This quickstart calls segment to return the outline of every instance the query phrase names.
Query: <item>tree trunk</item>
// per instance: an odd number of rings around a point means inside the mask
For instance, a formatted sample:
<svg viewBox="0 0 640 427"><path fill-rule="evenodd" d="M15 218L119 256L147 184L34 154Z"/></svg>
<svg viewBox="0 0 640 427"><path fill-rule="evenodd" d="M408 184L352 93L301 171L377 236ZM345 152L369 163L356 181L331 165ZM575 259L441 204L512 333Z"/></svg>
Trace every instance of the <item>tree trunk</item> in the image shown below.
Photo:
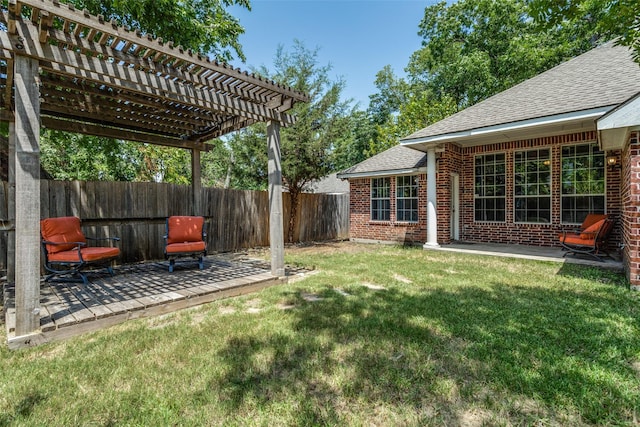
<svg viewBox="0 0 640 427"><path fill-rule="evenodd" d="M290 211L288 233L288 242L293 244L294 238L294 234L296 227L296 219L297 215L298 203L300 191L297 189L289 188L290 202Z"/></svg>

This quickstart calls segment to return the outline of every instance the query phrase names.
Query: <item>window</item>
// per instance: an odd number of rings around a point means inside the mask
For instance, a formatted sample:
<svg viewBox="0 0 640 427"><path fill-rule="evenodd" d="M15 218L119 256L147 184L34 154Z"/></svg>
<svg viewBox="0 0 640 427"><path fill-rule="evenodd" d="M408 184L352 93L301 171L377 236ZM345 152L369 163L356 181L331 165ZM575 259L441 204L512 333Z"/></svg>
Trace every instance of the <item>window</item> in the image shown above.
<svg viewBox="0 0 640 427"><path fill-rule="evenodd" d="M546 223L551 223L551 155L549 149L515 152L514 161L514 192L515 222Z"/></svg>
<svg viewBox="0 0 640 427"><path fill-rule="evenodd" d="M414 222L418 222L418 176L402 176L396 178L396 217L397 221Z"/></svg>
<svg viewBox="0 0 640 427"><path fill-rule="evenodd" d="M581 223L588 213L605 213L605 153L598 150L597 144L583 144L579 145L566 146L562 148L562 156L561 215L562 223Z"/></svg>
<svg viewBox="0 0 640 427"><path fill-rule="evenodd" d="M506 180L505 153L475 156L475 221L505 221L505 205L506 199L505 184Z"/></svg>
<svg viewBox="0 0 640 427"><path fill-rule="evenodd" d="M390 221L390 178L373 178L371 181L371 220L378 221Z"/></svg>

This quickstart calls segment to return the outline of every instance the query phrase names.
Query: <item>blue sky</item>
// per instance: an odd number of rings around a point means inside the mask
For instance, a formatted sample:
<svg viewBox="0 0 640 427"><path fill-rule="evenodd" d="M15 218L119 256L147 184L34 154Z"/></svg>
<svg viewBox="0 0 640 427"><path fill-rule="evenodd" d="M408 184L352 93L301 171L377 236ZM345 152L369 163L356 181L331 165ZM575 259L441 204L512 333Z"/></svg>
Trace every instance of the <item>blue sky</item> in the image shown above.
<svg viewBox="0 0 640 427"><path fill-rule="evenodd" d="M331 78L342 77L347 84L342 97L353 98L364 110L368 105L368 96L376 92L374 82L376 73L386 65L391 65L397 76L402 76L411 54L420 48L421 38L417 35L419 23L423 16L425 7L435 2L430 0L252 0L251 12L235 7L229 10L238 19L245 29L245 33L239 39L247 59L246 64L236 60L231 64L246 70L264 65L269 69L273 68L273 58L279 45L283 45L285 50L290 50L295 39L302 41L308 49L319 48L318 63L323 66L331 63Z"/></svg>

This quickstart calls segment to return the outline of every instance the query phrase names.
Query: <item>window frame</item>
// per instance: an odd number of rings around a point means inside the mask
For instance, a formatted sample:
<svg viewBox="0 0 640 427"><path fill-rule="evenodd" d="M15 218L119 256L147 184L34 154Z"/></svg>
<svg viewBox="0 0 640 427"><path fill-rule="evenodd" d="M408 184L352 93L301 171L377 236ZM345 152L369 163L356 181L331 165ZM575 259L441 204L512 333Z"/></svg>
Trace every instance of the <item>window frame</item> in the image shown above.
<svg viewBox="0 0 640 427"><path fill-rule="evenodd" d="M543 147L513 151L513 178L512 182L513 198L513 224L552 224L553 207L552 204L553 182L552 151L550 147ZM548 221L541 221L518 220L519 212L523 210L528 220L529 204L529 200L537 200L537 209L538 213L545 209L548 214ZM540 201L544 199L549 208L544 209L540 209ZM518 208L518 199L525 201L525 208ZM540 181L540 175L545 174L549 177L547 182ZM525 164L525 170L520 173L518 166L520 164ZM517 186L522 186L524 190L524 194L519 194ZM530 182L529 179L533 174L538 179L534 182ZM518 183L518 175L522 174L524 181ZM527 194L533 185L535 188L533 191L537 194ZM541 194L540 189L546 187L547 194ZM530 164L535 164L536 169L532 170L528 169ZM524 160L519 162L518 155L525 155ZM541 170L540 163L548 168L547 170ZM534 158L529 153L537 153ZM545 153L546 157L541 156L540 153Z"/></svg>
<svg viewBox="0 0 640 427"><path fill-rule="evenodd" d="M570 225L579 225L583 221L579 219L583 214L594 213L606 213L607 209L607 179L606 156L605 151L599 150L597 143L592 141L577 144L567 145L563 145L560 150L560 190L559 188L560 203L559 212L561 224ZM572 168L576 171L586 169L592 171L599 171L600 179L596 180L579 181L575 180L571 183L565 179L565 159L572 158L576 164L578 158L587 156L577 156L578 147L588 146L588 165L586 168ZM565 193L566 185L572 185L576 189L578 181L589 186L589 193ZM570 210L573 221L565 220L565 212L570 209L565 209L565 201L574 196L574 206ZM582 197L588 199L589 207L580 209L576 207L578 197ZM602 209L593 209L595 199L600 199ZM592 192L591 189L596 185L601 185L603 192ZM565 149L572 149L574 152L571 158L565 155ZM599 160L599 166L596 162L596 155Z"/></svg>
<svg viewBox="0 0 640 427"><path fill-rule="evenodd" d="M389 222L391 219L391 177L375 177L370 179L370 221L375 222ZM386 213L387 219L374 218L374 211L380 215ZM376 190L386 192L386 195L374 197L374 191ZM386 206L378 207L374 209L374 202L386 202ZM378 181L387 184L382 186L375 186Z"/></svg>
<svg viewBox="0 0 640 427"><path fill-rule="evenodd" d="M395 197L396 205L395 207L396 221L406 223L419 223L419 175L403 175L401 176L396 176ZM406 207L400 208L401 202L402 200L404 207L407 201L415 201L415 208L413 203L410 204L412 205L408 210ZM401 195L401 189L404 189L407 188L413 193L409 196ZM402 220L400 215L401 209L405 214L409 213L410 217L416 219L405 219L403 214ZM407 179L413 180L409 185L400 185L400 181Z"/></svg>
<svg viewBox="0 0 640 427"><path fill-rule="evenodd" d="M481 223L506 223L507 188L507 152L494 152L490 153L475 154L474 159L474 203L473 207L474 217L474 222ZM494 219L478 219L478 212L482 211L485 218L487 217L487 202L493 201L493 213ZM487 196L488 189L491 188L494 193L498 187L502 187L502 196ZM502 166L502 173L491 172L487 172L487 169L495 168L498 164ZM498 176L502 176L502 182L499 186L495 181ZM496 208L496 201L502 201L502 207ZM496 213L502 212L502 218L496 220ZM501 162L496 161L496 156L502 156ZM479 168L483 170L484 174L478 175ZM481 202L483 205L479 210L477 202ZM478 164L478 159L483 159L482 165ZM488 183L489 178L493 178L493 184ZM490 157L493 157L493 163L488 162ZM482 182L479 188L479 178ZM479 189L481 190L479 195Z"/></svg>

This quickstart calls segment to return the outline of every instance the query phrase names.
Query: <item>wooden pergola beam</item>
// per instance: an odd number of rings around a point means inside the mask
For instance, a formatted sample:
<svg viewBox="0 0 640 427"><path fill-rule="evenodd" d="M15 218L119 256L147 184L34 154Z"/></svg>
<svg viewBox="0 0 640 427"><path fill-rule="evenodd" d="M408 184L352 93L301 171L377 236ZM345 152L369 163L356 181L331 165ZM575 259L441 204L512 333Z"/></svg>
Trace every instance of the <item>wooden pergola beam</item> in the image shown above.
<svg viewBox="0 0 640 427"><path fill-rule="evenodd" d="M264 87L300 101L308 101L306 94L302 93L255 75L249 74L193 53L180 47L174 48L173 43L165 43L160 39L151 39L138 32L129 31L112 23L106 23L98 17L77 13L73 6L61 3L56 0L52 1L38 0L24 0L19 3L41 11L45 11L66 21L70 21L84 27L94 29L102 33L109 33L121 41L128 42L165 56L176 62L181 61L195 66L213 70L240 80L249 82L257 86Z"/></svg>
<svg viewBox="0 0 640 427"><path fill-rule="evenodd" d="M76 133L117 139L159 145L178 148L191 149L196 149L202 151L209 151L209 144L195 142L166 137L167 136L149 134L133 130L125 131L118 129L106 127L100 124L82 123L68 120L64 120L44 115L41 119L42 126L48 129L66 131L72 133Z"/></svg>

